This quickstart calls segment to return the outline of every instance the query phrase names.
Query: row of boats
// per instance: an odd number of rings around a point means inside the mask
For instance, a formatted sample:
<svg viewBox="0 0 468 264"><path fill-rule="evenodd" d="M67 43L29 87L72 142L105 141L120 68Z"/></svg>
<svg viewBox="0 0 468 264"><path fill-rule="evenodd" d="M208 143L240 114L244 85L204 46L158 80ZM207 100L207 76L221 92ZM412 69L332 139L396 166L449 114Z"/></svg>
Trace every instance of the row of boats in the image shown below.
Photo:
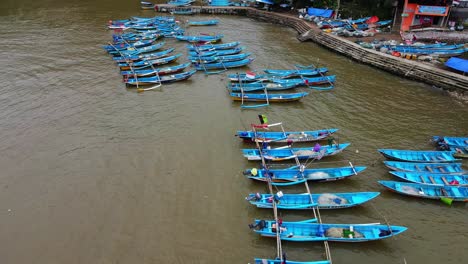
<svg viewBox="0 0 468 264"><path fill-rule="evenodd" d="M244 73L228 74L229 81L227 87L230 97L236 101L241 101L241 108L255 108L267 106L272 102L287 102L296 101L305 97L310 93L306 92L285 93L284 91L300 87L305 87L317 90L324 91L333 89L336 78L336 75L326 75L328 68L318 68L313 65L305 66L299 65L295 65L294 69L264 69L262 74L250 71ZM244 104L244 102L258 102L258 104Z"/></svg>
<svg viewBox="0 0 468 264"><path fill-rule="evenodd" d="M377 192L325 193L319 194L311 193L307 181L323 182L344 179L362 172L367 167L361 166L355 166L349 162L349 166L333 168L308 168L307 163L340 153L350 143L338 144L333 135L339 130L334 128L309 131L285 131L281 123L273 124L266 123L264 115L259 116L262 125L251 125L252 130L248 131L243 130L237 131L236 136L245 141L255 143L257 148L242 150L243 155L249 160L258 160L262 162L262 167L249 169L244 172L247 178L268 183L270 193L251 193L245 199L256 207L273 209L275 219L271 220L257 219L249 226L254 232L264 237L277 238L278 246L278 251L275 259L266 259L256 258L254 263L309 263L318 264L331 263L331 257L327 242L364 242L385 239L399 234L405 231L407 227L376 223L364 224L333 224L323 223L320 217L319 209L337 209L348 208L361 205L377 197L381 193ZM284 259L282 252L281 241L306 242L319 241L325 243L327 259L320 261L297 262ZM277 210L283 209L298 210L312 210L315 218L302 221L288 222L278 218ZM284 193L277 188L294 185L304 183L307 193ZM291 160L296 161L296 165L285 168L273 169L269 162L284 161ZM304 148L292 148L291 145L299 143L315 143L314 147ZM288 145L272 148L271 146L285 143ZM281 127L280 131L271 131L276 127ZM273 187L278 191L273 193ZM305 161L301 164L299 160Z"/></svg>
<svg viewBox="0 0 468 264"><path fill-rule="evenodd" d="M468 149L468 137L438 137L433 137L433 141L437 144L449 149L457 149L446 151L424 151L408 150L386 149L379 149L379 152L387 158L393 160L384 162L387 167L391 169L390 174L406 181L405 182L393 181L379 181L380 184L389 189L400 194L422 198L435 199L439 199L443 202L450 205L453 201L468 202L468 171L462 169L462 164L457 162L456 156L462 154L461 149L465 150Z"/></svg>

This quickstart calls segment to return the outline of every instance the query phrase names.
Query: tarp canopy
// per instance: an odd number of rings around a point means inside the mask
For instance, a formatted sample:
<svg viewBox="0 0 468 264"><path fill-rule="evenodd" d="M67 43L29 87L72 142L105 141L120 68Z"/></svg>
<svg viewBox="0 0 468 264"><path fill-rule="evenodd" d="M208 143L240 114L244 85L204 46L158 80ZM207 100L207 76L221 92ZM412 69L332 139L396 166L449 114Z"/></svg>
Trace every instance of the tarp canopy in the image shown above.
<svg viewBox="0 0 468 264"><path fill-rule="evenodd" d="M446 66L463 72L468 72L468 60L452 57L445 63Z"/></svg>
<svg viewBox="0 0 468 264"><path fill-rule="evenodd" d="M274 4L273 0L256 0L256 2L258 2L266 4L273 5Z"/></svg>
<svg viewBox="0 0 468 264"><path fill-rule="evenodd" d="M308 15L313 16L317 16L321 17L330 18L332 16L333 12L333 10L327 9L309 8L308 7L307 13Z"/></svg>

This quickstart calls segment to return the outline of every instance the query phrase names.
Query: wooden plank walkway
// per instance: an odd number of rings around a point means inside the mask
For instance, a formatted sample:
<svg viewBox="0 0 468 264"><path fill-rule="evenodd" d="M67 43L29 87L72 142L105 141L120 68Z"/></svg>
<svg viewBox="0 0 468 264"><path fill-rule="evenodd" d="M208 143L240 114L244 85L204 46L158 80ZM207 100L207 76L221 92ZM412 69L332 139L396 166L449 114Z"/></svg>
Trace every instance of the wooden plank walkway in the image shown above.
<svg viewBox="0 0 468 264"><path fill-rule="evenodd" d="M298 38L301 42L310 40L336 52L349 57L356 61L373 66L386 71L402 76L402 77L419 81L450 91L455 91L463 96L468 96L468 77L442 69L423 63L389 55L373 50L364 48L353 42L335 35L323 32L312 23L291 15L283 13L270 12L249 7L220 7L204 6L176 7L169 5L157 5L157 12L169 12L175 9L182 8L191 8L195 13L208 14L212 14L241 15L267 22L284 25L294 29L299 33Z"/></svg>

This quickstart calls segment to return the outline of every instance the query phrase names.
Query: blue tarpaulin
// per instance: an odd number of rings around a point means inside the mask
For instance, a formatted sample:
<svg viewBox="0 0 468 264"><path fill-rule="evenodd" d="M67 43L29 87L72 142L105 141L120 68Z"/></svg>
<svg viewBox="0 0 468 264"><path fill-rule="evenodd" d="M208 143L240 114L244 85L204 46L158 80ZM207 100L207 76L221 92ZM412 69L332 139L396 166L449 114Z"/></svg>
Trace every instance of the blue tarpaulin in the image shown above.
<svg viewBox="0 0 468 264"><path fill-rule="evenodd" d="M468 72L468 60L452 57L445 63L446 66L463 72Z"/></svg>
<svg viewBox="0 0 468 264"><path fill-rule="evenodd" d="M332 16L333 12L333 10L327 9L309 8L308 7L307 13L311 16L316 16L328 18Z"/></svg>
<svg viewBox="0 0 468 264"><path fill-rule="evenodd" d="M260 2L266 4L273 5L274 4L273 0L256 0L256 2Z"/></svg>

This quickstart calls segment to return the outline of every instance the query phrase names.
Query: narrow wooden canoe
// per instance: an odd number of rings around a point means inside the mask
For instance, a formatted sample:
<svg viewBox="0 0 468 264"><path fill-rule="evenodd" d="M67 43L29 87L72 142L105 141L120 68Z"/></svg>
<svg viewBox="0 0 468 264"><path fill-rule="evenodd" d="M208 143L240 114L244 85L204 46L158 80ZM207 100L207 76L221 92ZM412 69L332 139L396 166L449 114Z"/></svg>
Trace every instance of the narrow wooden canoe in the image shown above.
<svg viewBox="0 0 468 264"><path fill-rule="evenodd" d="M313 69L264 69L264 72L275 76L288 76L292 77L297 76L312 76L317 75L321 73L325 73L329 70L326 68L315 68Z"/></svg>
<svg viewBox="0 0 468 264"><path fill-rule="evenodd" d="M309 94L305 92L298 93L278 94L265 94L243 93L237 93L231 92L230 95L232 100L237 101L263 102L267 102L267 98L268 98L268 102L288 102L297 101L307 96Z"/></svg>
<svg viewBox="0 0 468 264"><path fill-rule="evenodd" d="M188 21L187 25L192 26L206 26L217 25L219 22L219 20L215 19L210 19L212 20L196 21Z"/></svg>
<svg viewBox="0 0 468 264"><path fill-rule="evenodd" d="M278 83L266 83L261 82L257 83L229 83L227 87L231 92L239 92L243 91L245 92L260 91L264 91L265 89L268 91L281 91L291 89L297 87L297 84L293 83L288 83L284 84Z"/></svg>
<svg viewBox="0 0 468 264"><path fill-rule="evenodd" d="M247 58L252 54L250 53L241 53L237 54L221 56L217 55L213 56L189 56L189 60L194 63L206 63L204 64L210 63L229 62L243 60Z"/></svg>
<svg viewBox="0 0 468 264"><path fill-rule="evenodd" d="M277 185L292 185L302 183L306 181L323 182L341 180L358 174L367 168L364 166L349 166L345 167L321 168L307 168L302 171L296 168L286 169L267 169L269 170L261 169L249 169L243 172L249 179L266 182L267 182L269 177L273 183L281 183Z"/></svg>
<svg viewBox="0 0 468 264"><path fill-rule="evenodd" d="M468 187L452 186L443 186L412 183L392 181L378 181L380 184L389 189L400 194L421 198L435 199L448 198L454 200L452 201L468 202Z"/></svg>
<svg viewBox="0 0 468 264"><path fill-rule="evenodd" d="M160 76L159 78L155 76L153 77L149 77L139 78L137 79L133 78L126 80L126 84L128 85L135 86L138 84L140 86L148 85L152 85L160 83L166 83L178 81L185 80L189 78L194 74L195 74L196 70L192 70L192 71L185 72L168 75Z"/></svg>
<svg viewBox="0 0 468 264"><path fill-rule="evenodd" d="M453 186L455 185L468 186L468 174L439 174L419 172L412 172L394 171L390 171L391 174L402 179L415 183L435 185L448 185Z"/></svg>
<svg viewBox="0 0 468 264"><path fill-rule="evenodd" d="M250 64L253 60L254 62L254 58L246 58L246 59L235 61L222 62L206 63L200 64L202 63L194 63L193 65L197 70L216 69L232 68L241 67Z"/></svg>
<svg viewBox="0 0 468 264"><path fill-rule="evenodd" d="M293 77L297 77L296 73L286 72L277 72L279 73L271 74L255 74L254 76L250 76L248 77L246 73L230 74L229 73L228 77L230 81L237 82L241 81L242 82L249 82L266 81L270 81L274 79L281 79ZM328 70L327 68L319 68L309 72L308 77L312 76L326 73Z"/></svg>
<svg viewBox="0 0 468 264"><path fill-rule="evenodd" d="M176 73L183 71L183 70L191 65L191 63L184 63L186 64L181 64L173 66L152 69L147 69L131 71L121 71L121 76L122 74L124 78L130 78L135 76L140 77L145 77L157 75L164 75Z"/></svg>
<svg viewBox="0 0 468 264"><path fill-rule="evenodd" d="M458 160L453 157L454 151L426 151L410 150L388 149L379 149L378 151L387 158L395 160L404 161L415 162L434 163L449 162L453 162Z"/></svg>
<svg viewBox="0 0 468 264"><path fill-rule="evenodd" d="M255 142L255 141L268 142L276 142L280 143L285 142L308 142L322 140L327 138L339 130L335 128L329 128L331 129L326 129L303 131L284 131L286 132L278 131L242 131L237 131L236 136L246 141L250 141Z"/></svg>
<svg viewBox="0 0 468 264"><path fill-rule="evenodd" d="M400 171L407 171L422 172L433 173L464 174L468 174L468 171L462 170L462 163L428 163L410 162L388 161L384 161L385 166L393 170Z"/></svg>
<svg viewBox="0 0 468 264"><path fill-rule="evenodd" d="M113 57L113 60L117 62L117 63L124 62L134 62L143 60L147 60L156 59L166 56L175 50L175 48L171 48L157 52L131 56L127 56Z"/></svg>
<svg viewBox="0 0 468 264"><path fill-rule="evenodd" d="M283 194L278 200L277 205L277 209L304 210L317 208L322 209L339 209L348 208L360 205L369 201L377 197L381 193L377 192L355 192L353 193L331 193L315 194L304 193L296 194ZM273 203L274 195L264 193L263 194L255 193L251 193L246 199L253 205L257 206L259 208L273 208Z"/></svg>
<svg viewBox="0 0 468 264"><path fill-rule="evenodd" d="M218 50L208 50L199 52L195 51L190 51L188 52L189 56L218 56L231 55L239 53L243 51L244 49L244 47L235 47L237 48Z"/></svg>
<svg viewBox="0 0 468 264"><path fill-rule="evenodd" d="M331 264L331 262L327 260L317 261L297 261L287 260L271 259L255 258L254 261L255 261L254 264Z"/></svg>
<svg viewBox="0 0 468 264"><path fill-rule="evenodd" d="M365 242L385 239L402 233L408 229L402 226L394 226L375 224L330 224L306 222L281 222L279 237L283 241L306 242L324 241L347 242ZM255 220L255 224L257 227L252 228L253 231L265 237L277 238L276 221L268 220Z"/></svg>
<svg viewBox="0 0 468 264"><path fill-rule="evenodd" d="M119 66L121 71L124 70L136 70L147 69L151 67L151 66L167 64L176 60L183 55L181 54L177 54L175 55L161 58L153 60L146 60L133 63L119 63L118 66Z"/></svg>
<svg viewBox="0 0 468 264"><path fill-rule="evenodd" d="M217 42L221 40L224 36L225 35L219 34L217 35L209 35L191 36L176 36L176 39L181 41L194 42Z"/></svg>
<svg viewBox="0 0 468 264"><path fill-rule="evenodd" d="M296 157L299 159L316 159L337 154L341 152L351 144L349 143L342 143L344 144L334 145L332 147L326 146L321 146L320 151L316 152L313 147L305 148L292 148L270 149L263 149L262 154L266 160L277 161L281 161L294 159ZM258 149L242 149L243 154L246 159L250 160L261 160L260 153Z"/></svg>
<svg viewBox="0 0 468 264"><path fill-rule="evenodd" d="M433 136L433 138L432 140L437 143L444 143L450 146L468 146L468 137L455 137L437 136Z"/></svg>
<svg viewBox="0 0 468 264"><path fill-rule="evenodd" d="M236 47L241 43L239 42L228 42L230 43L217 44L213 44L195 45L187 45L188 50L191 51L203 51L216 50L231 49Z"/></svg>

